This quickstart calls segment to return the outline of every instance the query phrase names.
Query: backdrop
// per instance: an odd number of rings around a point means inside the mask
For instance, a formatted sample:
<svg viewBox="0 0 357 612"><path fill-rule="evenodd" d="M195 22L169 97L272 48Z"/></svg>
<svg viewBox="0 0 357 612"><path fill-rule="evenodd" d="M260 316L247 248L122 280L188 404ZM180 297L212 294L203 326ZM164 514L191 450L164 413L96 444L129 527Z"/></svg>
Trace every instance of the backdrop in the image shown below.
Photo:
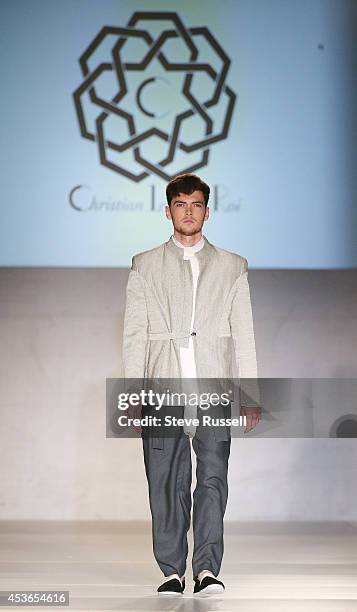
<svg viewBox="0 0 357 612"><path fill-rule="evenodd" d="M2 82L0 109L2 118L0 264L7 266L128 266L134 253L151 248L168 239L172 229L163 212L165 182L183 170L194 170L212 185L211 218L206 227L206 236L218 246L244 254L253 268L348 268L357 265L354 195L356 190L354 114L355 110L356 4L345 0L225 0L223 4L215 0L183 1L67 0L46 2L39 0L2 0L0 7L0 55Z"/></svg>

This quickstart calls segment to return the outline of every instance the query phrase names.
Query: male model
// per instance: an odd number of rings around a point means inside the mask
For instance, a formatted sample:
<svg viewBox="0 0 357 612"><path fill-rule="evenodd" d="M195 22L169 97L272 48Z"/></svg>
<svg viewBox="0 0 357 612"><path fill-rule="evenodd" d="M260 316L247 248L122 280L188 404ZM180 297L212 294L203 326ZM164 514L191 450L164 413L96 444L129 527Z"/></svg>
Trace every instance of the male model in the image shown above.
<svg viewBox="0 0 357 612"><path fill-rule="evenodd" d="M166 217L172 221L174 230L169 240L157 247L133 256L127 287L123 345L124 378L153 379L159 378L180 379L230 378L232 374L232 356L236 363L239 377L245 379L240 388L240 414L247 417L247 431L255 427L260 418L259 393L252 313L248 280L247 261L243 256L213 246L202 233L203 224L209 217L209 186L195 174L182 174L170 181L166 189L167 202ZM191 519L191 440L197 462L197 482L193 497L193 518L194 548L192 562L195 594L204 595L223 592L226 587L218 578L223 555L223 521L228 495L227 474L231 440L229 427L211 428L202 435L203 429L192 425L192 407L186 406L184 410L185 425L176 437L142 437L145 467L148 483L151 514L154 556L166 579L157 589L159 594L180 595L184 592L186 563L188 551L187 534Z"/></svg>

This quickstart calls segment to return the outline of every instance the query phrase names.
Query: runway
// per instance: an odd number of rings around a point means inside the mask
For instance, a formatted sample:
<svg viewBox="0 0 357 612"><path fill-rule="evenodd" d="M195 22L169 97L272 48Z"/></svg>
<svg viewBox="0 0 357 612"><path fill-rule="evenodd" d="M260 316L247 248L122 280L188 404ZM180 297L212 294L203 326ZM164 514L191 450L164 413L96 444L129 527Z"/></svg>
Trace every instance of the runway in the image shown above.
<svg viewBox="0 0 357 612"><path fill-rule="evenodd" d="M156 589L163 579L152 554L151 526L149 522L15 522L2 521L0 525L1 548L0 569L0 590L57 590L68 590L70 597L70 606L62 609L132 612L183 611L209 612L215 610L230 612L293 612L303 610L310 612L357 612L357 523L225 523L225 551L220 577L226 585L224 596L198 597L193 595L192 571L190 566L193 533L189 532L189 553L185 594L177 597L158 597ZM52 606L30 609L53 610ZM4 611L17 609L4 606Z"/></svg>

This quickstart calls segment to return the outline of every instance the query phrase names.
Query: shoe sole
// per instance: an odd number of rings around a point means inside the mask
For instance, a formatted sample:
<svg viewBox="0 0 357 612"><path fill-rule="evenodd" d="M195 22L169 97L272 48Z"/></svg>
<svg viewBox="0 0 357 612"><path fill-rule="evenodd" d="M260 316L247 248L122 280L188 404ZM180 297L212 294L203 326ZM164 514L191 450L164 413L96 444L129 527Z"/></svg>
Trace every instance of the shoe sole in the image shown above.
<svg viewBox="0 0 357 612"><path fill-rule="evenodd" d="M175 597L183 595L183 593L175 592L167 592L161 591L163 592L158 592L156 593L160 596L171 596Z"/></svg>
<svg viewBox="0 0 357 612"><path fill-rule="evenodd" d="M222 586L214 584L211 584L206 587L200 591L196 593L193 594L196 596L208 596L214 594L220 594L224 592L225 590Z"/></svg>

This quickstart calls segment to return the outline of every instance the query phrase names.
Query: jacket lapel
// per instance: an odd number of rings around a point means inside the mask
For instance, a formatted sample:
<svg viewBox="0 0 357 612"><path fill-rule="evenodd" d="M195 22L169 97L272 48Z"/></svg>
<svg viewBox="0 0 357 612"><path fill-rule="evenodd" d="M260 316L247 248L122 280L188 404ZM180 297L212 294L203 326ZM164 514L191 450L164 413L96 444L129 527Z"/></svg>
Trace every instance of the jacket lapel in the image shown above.
<svg viewBox="0 0 357 612"><path fill-rule="evenodd" d="M183 250L175 244L171 238L165 243L164 256L165 260L164 271L167 276L166 280L167 294L167 307L172 311L171 323L173 331L180 331L189 334L192 314L193 286L191 265L189 260L183 260ZM211 282L210 268L214 260L215 254L215 248L204 235L204 245L201 250L196 253L199 263L199 273L196 294L194 329L199 329L204 320L206 300L209 296L212 289Z"/></svg>

